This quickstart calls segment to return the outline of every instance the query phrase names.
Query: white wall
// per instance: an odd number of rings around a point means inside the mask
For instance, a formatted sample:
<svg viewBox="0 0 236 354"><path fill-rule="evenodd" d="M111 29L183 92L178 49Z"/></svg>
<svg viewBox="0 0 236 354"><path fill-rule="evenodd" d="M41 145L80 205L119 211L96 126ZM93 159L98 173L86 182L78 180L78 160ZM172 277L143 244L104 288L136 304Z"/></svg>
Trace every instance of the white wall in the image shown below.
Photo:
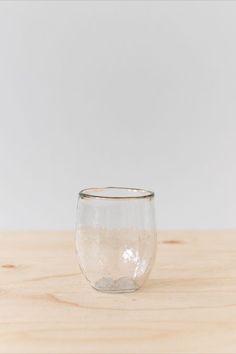
<svg viewBox="0 0 236 354"><path fill-rule="evenodd" d="M215 1L155 1L51 1L0 2L0 229L70 229L74 227L75 208L77 193L82 187L112 185L142 187L155 190L158 196L157 209L159 228L236 228L236 50L236 2Z"/></svg>

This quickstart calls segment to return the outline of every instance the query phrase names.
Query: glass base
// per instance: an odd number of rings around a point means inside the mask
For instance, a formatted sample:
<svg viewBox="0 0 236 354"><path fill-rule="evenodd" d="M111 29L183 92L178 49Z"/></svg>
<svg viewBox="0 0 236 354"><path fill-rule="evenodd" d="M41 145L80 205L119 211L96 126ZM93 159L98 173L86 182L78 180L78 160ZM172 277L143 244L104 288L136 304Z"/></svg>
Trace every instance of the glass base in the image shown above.
<svg viewBox="0 0 236 354"><path fill-rule="evenodd" d="M139 287L136 283L132 278L124 277L122 277L117 279L113 279L109 277L103 277L96 282L93 287L97 290L102 292L117 293L123 293L132 292L136 291Z"/></svg>

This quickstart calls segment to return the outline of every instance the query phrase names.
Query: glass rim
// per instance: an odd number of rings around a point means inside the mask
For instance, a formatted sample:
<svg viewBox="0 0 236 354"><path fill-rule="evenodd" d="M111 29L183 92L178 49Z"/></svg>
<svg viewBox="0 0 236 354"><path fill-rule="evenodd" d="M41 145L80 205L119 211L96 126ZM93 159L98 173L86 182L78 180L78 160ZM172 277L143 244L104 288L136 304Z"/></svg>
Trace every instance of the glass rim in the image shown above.
<svg viewBox="0 0 236 354"><path fill-rule="evenodd" d="M106 199L119 200L130 199L136 199L153 198L155 194L154 193L153 191L146 190L146 189L126 187L108 186L110 187L93 187L84 189L79 192L79 197L81 198L85 198ZM109 189L121 190L128 192L134 193L133 195L124 195L120 196L104 195L100 194L99 196L99 192L103 192L109 190L111 190ZM143 193L139 195L135 195L135 193L136 193ZM93 194L93 192L98 193L98 194Z"/></svg>

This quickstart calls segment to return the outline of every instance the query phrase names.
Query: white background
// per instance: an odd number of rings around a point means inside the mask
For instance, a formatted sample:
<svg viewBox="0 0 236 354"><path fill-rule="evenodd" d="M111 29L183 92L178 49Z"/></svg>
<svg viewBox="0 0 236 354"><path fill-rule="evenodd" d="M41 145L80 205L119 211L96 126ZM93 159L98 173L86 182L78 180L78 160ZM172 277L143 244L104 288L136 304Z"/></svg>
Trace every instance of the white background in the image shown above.
<svg viewBox="0 0 236 354"><path fill-rule="evenodd" d="M192 229L197 228L236 228L236 2L232 1L24 1L0 1L0 226L0 230L72 229L74 225L77 192L83 187L112 185L141 187L156 190L158 226L162 228Z"/></svg>

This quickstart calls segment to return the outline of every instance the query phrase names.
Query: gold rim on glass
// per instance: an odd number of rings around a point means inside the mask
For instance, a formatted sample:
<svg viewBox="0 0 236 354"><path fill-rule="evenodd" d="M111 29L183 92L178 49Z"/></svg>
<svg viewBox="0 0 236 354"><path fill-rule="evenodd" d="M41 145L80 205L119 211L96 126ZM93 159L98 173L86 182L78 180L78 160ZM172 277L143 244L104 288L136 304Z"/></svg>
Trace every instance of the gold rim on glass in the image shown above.
<svg viewBox="0 0 236 354"><path fill-rule="evenodd" d="M137 199L150 198L154 197L154 192L152 191L147 190L138 188L116 187L105 187L101 188L87 188L80 191L79 194L80 198L86 198L107 199L116 199L114 200L121 199ZM112 189L118 191L122 190L127 192L127 194L130 193L130 194L130 195L114 196L110 195L102 195L102 192L106 192ZM131 193L133 193L133 195L132 196Z"/></svg>

